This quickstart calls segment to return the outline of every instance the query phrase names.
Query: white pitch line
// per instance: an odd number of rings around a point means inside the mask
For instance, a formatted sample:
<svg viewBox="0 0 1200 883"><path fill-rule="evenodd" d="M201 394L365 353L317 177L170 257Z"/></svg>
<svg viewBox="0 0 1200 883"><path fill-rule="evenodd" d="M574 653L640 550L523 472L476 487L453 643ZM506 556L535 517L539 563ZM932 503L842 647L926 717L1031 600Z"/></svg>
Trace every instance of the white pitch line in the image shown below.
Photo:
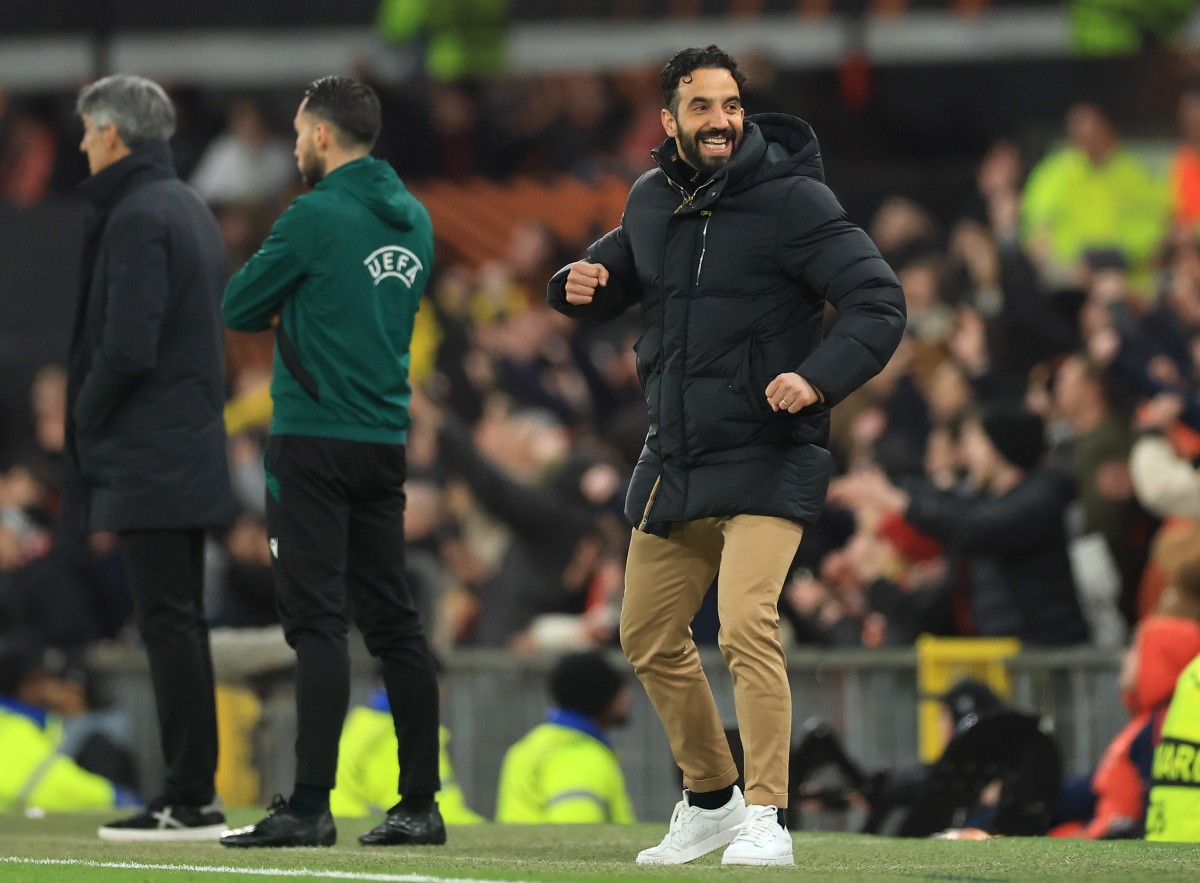
<svg viewBox="0 0 1200 883"><path fill-rule="evenodd" d="M85 860L81 859L59 859L0 856L0 863L28 865L75 866L94 868L175 871L198 873L229 873L270 877L293 877L361 881L372 883L527 883L527 881L497 880L456 877L445 877L417 874L393 874L353 872L347 871L275 868L256 868L233 866L216 866Z"/></svg>

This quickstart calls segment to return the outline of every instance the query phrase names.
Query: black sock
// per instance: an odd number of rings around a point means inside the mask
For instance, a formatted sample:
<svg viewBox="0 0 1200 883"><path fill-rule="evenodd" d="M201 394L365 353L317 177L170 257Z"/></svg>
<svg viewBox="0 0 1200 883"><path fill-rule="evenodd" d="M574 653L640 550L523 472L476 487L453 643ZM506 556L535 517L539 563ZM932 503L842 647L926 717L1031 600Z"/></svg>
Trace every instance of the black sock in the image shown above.
<svg viewBox="0 0 1200 883"><path fill-rule="evenodd" d="M415 813L425 813L431 811L434 805L434 797L431 795L405 795L396 807Z"/></svg>
<svg viewBox="0 0 1200 883"><path fill-rule="evenodd" d="M695 792L689 789L687 793L687 800L689 805L708 810L714 810L720 808L730 801L733 795L733 785L715 791L707 792Z"/></svg>
<svg viewBox="0 0 1200 883"><path fill-rule="evenodd" d="M782 808L777 810L777 816L779 825L786 830L787 828L787 810Z"/></svg>
<svg viewBox="0 0 1200 883"><path fill-rule="evenodd" d="M299 815L310 816L319 815L329 810L329 799L330 789L311 785L297 784L288 803L293 812Z"/></svg>

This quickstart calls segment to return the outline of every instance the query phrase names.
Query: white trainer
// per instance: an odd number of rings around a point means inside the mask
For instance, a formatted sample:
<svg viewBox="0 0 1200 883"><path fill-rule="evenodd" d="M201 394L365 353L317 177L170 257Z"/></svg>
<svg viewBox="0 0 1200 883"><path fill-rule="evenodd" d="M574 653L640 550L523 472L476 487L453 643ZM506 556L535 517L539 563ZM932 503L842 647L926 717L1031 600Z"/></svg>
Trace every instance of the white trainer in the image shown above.
<svg viewBox="0 0 1200 883"><path fill-rule="evenodd" d="M722 865L794 865L793 842L789 833L778 821L778 809L774 806L750 805L747 810L746 818L729 847L725 851L722 858Z"/></svg>
<svg viewBox="0 0 1200 883"><path fill-rule="evenodd" d="M740 789L734 785L732 798L723 806L712 811L688 805L686 796L675 806L667 833L659 845L640 851L635 862L640 865L655 864L676 865L690 862L731 843L737 834L739 827L747 816L747 807Z"/></svg>

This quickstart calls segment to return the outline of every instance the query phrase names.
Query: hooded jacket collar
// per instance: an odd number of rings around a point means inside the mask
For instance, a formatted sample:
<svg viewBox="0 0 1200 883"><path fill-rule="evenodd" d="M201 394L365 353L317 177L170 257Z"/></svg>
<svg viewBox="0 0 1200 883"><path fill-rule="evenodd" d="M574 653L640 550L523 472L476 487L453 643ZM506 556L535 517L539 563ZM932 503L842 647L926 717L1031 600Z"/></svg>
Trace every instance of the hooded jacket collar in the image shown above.
<svg viewBox="0 0 1200 883"><path fill-rule="evenodd" d="M823 167L816 135L808 123L790 115L770 113L746 117L742 141L736 153L726 165L708 176L695 172L681 160L675 138L668 138L652 151L652 156L675 188L695 197L689 207L699 207L723 195L742 191L768 180L798 175L824 181Z"/></svg>
<svg viewBox="0 0 1200 883"><path fill-rule="evenodd" d="M314 187L314 191L344 191L367 206L372 212L389 224L403 230L413 229L415 222L415 213L419 210L403 183L389 163L371 156L364 156L345 163L323 177Z"/></svg>
<svg viewBox="0 0 1200 883"><path fill-rule="evenodd" d="M169 144L161 139L139 143L130 154L82 181L78 189L98 211L103 212L110 208L125 192L143 183L175 177L172 154Z"/></svg>

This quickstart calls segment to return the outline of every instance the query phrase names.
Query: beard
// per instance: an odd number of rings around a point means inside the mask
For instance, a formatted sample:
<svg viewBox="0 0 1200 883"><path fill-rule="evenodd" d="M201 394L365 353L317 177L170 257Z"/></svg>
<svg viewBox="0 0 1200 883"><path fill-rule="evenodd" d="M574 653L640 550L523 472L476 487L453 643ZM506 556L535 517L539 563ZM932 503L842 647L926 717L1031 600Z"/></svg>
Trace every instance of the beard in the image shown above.
<svg viewBox="0 0 1200 883"><path fill-rule="evenodd" d="M732 126L724 130L704 129L690 136L681 131L678 140L682 157L687 164L698 171L708 173L716 172L731 160L740 146L742 136ZM731 148L728 156L707 156L702 153L700 141L707 137L725 135L731 141Z"/></svg>
<svg viewBox="0 0 1200 883"><path fill-rule="evenodd" d="M324 158L317 155L315 151L308 151L301 156L298 166L302 178L311 189L324 178L326 171L326 164Z"/></svg>

